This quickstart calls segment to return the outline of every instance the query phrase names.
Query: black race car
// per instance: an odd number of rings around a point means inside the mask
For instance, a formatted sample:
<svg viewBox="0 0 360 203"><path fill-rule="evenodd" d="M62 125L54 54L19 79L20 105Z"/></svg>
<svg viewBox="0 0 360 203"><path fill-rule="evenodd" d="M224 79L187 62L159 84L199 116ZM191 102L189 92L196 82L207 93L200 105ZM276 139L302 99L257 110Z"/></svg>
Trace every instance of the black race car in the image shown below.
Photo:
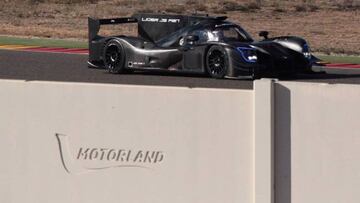
<svg viewBox="0 0 360 203"><path fill-rule="evenodd" d="M120 73L133 70L157 70L207 74L215 78L233 78L245 76L258 77L264 74L290 74L310 71L315 58L311 54L307 42L302 38L291 36L268 38L268 32L263 31L258 34L264 38L262 41L254 41L250 35L240 26L225 20L225 16L218 17L191 15L187 16L181 15L136 14L131 17L108 19L97 19L89 18L89 59L87 64L91 67L104 68L113 73ZM122 24L125 23L138 23L138 36L136 37L122 35L106 37L98 35L101 25L110 24Z"/></svg>

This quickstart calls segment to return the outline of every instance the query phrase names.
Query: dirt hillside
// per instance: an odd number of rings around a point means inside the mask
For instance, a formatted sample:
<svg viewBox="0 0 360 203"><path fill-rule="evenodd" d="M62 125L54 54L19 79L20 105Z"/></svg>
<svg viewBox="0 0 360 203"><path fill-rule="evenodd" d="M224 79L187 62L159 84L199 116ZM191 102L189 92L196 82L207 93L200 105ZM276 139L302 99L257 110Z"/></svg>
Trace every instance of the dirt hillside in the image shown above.
<svg viewBox="0 0 360 203"><path fill-rule="evenodd" d="M56 38L73 38L85 40L87 36L87 16L102 17L109 17L128 16L138 12L155 13L175 13L190 14L195 12L213 15L227 15L231 21L241 24L254 38L259 39L257 32L263 30L269 30L271 36L286 35L295 35L304 37L308 40L313 51L325 53L360 55L360 0L297 0L293 1L287 0L241 0L235 1L231 0L223 1L211 0L207 1L201 0L172 0L168 1L152 0L110 0L106 1L94 0L0 0L0 35L11 35ZM126 34L134 34L136 30L135 26L119 27L110 27L101 30L105 34L119 33Z"/></svg>

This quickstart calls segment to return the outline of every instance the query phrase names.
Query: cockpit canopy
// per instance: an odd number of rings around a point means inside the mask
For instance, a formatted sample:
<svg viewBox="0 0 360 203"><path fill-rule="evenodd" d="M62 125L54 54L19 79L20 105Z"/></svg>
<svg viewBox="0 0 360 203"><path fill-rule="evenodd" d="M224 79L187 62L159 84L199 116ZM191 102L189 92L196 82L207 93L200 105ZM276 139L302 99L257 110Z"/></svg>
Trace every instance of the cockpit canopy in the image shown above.
<svg viewBox="0 0 360 203"><path fill-rule="evenodd" d="M174 47L181 46L184 38L189 35L193 35L198 37L197 44L209 42L226 42L224 43L231 42L252 42L254 41L250 35L243 29L239 26L235 24L229 22L223 21L218 22L202 23L201 21L193 25L184 27L156 41L156 44L161 47Z"/></svg>
<svg viewBox="0 0 360 203"><path fill-rule="evenodd" d="M249 34L239 26L232 24L225 24L227 25L222 25L216 26L212 28L195 30L191 33L189 34L199 36L199 43L208 42L208 41L225 42L253 42L253 40Z"/></svg>

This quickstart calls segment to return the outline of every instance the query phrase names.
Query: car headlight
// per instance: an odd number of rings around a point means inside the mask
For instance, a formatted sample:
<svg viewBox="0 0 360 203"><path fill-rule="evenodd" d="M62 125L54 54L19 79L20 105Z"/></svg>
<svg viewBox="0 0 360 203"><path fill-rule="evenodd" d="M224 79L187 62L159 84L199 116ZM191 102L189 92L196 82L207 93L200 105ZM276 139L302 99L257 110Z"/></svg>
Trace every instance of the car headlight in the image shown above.
<svg viewBox="0 0 360 203"><path fill-rule="evenodd" d="M310 50L308 44L304 44L303 47L303 51L302 51L305 58L310 59L311 59L311 55Z"/></svg>
<svg viewBox="0 0 360 203"><path fill-rule="evenodd" d="M256 51L256 49L247 47L237 47L237 49L244 60L249 63L256 63L258 59Z"/></svg>

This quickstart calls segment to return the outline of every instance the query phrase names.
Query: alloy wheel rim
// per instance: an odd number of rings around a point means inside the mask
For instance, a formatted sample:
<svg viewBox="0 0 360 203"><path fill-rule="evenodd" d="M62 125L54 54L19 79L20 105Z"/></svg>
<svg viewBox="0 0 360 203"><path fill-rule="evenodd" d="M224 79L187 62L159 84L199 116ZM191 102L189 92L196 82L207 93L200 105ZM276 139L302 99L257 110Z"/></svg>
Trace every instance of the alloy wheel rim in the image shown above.
<svg viewBox="0 0 360 203"><path fill-rule="evenodd" d="M208 62L210 73L213 75L219 75L223 74L223 73L225 69L225 57L223 53L219 50L213 50L209 55Z"/></svg>
<svg viewBox="0 0 360 203"><path fill-rule="evenodd" d="M120 56L119 49L114 44L113 46L109 46L106 52L105 59L106 60L107 68L110 70L114 70L114 68L118 65Z"/></svg>

